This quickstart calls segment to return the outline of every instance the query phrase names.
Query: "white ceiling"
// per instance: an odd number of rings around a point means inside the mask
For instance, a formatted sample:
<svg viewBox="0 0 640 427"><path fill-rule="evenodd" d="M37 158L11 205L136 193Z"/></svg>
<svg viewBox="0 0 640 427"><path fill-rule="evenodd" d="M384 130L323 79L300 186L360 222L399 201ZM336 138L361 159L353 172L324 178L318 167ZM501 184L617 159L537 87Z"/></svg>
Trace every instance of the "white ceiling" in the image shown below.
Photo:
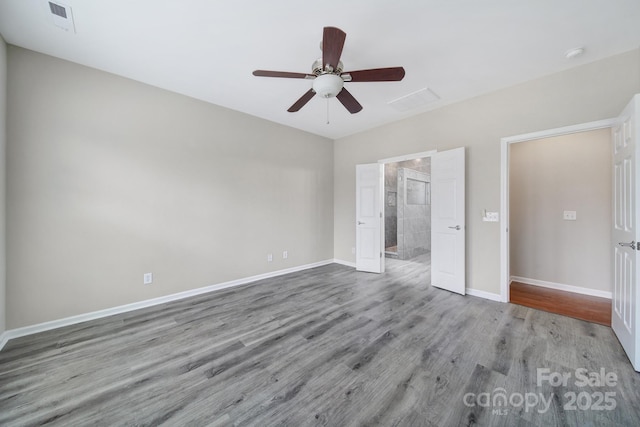
<svg viewBox="0 0 640 427"><path fill-rule="evenodd" d="M58 2L72 7L77 33L66 32L52 25L46 0L0 0L0 33L8 43L99 69L316 134L335 139L448 104L640 47L640 0L339 0L308 1L294 0L63 0ZM402 82L345 83L349 90L365 108L359 113L350 115L336 99L325 100L315 97L298 113L289 113L285 110L312 86L310 80L253 77L251 73L255 69L310 73L313 61L321 56L319 46L323 26L335 26L348 33L342 57L346 71L403 65L407 74ZM388 102L426 87L435 92L441 100L407 112L396 111ZM571 60L564 58L565 51L578 46L585 46L585 55Z"/></svg>

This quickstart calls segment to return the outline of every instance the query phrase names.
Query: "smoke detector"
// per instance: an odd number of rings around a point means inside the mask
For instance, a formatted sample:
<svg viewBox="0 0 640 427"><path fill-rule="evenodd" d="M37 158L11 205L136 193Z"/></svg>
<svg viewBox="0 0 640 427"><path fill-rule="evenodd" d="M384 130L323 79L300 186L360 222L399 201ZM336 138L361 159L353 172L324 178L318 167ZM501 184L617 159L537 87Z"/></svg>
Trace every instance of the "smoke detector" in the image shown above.
<svg viewBox="0 0 640 427"><path fill-rule="evenodd" d="M565 52L565 57L568 59L572 59L580 56L585 53L583 52L586 50L582 47L576 47L578 48L569 49L569 50Z"/></svg>

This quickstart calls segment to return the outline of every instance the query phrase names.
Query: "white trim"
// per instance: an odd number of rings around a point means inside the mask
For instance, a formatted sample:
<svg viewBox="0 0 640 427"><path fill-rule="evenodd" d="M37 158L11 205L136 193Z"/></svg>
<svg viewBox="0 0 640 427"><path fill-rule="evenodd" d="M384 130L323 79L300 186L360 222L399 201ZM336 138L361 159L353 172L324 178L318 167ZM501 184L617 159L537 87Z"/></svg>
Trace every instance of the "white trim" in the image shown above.
<svg viewBox="0 0 640 427"><path fill-rule="evenodd" d="M505 302L509 301L510 266L509 255L509 236L508 232L509 226L509 190L508 186L509 176L509 148L510 144L528 141L537 139L546 138L613 127L617 123L617 118L601 120L524 134L501 138L501 163L500 168L501 172L500 195L501 204L500 208L500 212L502 224L500 228L500 293L501 301Z"/></svg>
<svg viewBox="0 0 640 427"><path fill-rule="evenodd" d="M420 158L431 157L431 155L437 152L437 150L431 150L429 151L406 155L389 158L378 160L378 163L392 163L413 160Z"/></svg>
<svg viewBox="0 0 640 427"><path fill-rule="evenodd" d="M1 334L0 335L0 351L8 341L10 339L6 331Z"/></svg>
<svg viewBox="0 0 640 427"><path fill-rule="evenodd" d="M153 306L194 296L227 288L243 285L257 281L330 264L336 262L332 259L262 274L190 290L178 293L142 301L69 317L5 331L0 337L0 351L8 340L33 334L110 316Z"/></svg>
<svg viewBox="0 0 640 427"><path fill-rule="evenodd" d="M597 121L551 129L524 134L507 137L501 139L509 144L514 143L559 136L607 128L614 126L617 121L618 120L614 118Z"/></svg>
<svg viewBox="0 0 640 427"><path fill-rule="evenodd" d="M349 267L356 268L356 263L338 259L333 259L333 263L339 264L342 265Z"/></svg>
<svg viewBox="0 0 640 427"><path fill-rule="evenodd" d="M604 291L570 285L546 281L522 277L516 276L512 276L510 279L510 283L515 281L520 283L552 289L569 292L592 296L609 299L612 299L612 292Z"/></svg>
<svg viewBox="0 0 640 427"><path fill-rule="evenodd" d="M501 295L499 294L483 291L470 288L466 288L466 295L468 295L485 299L498 302L502 302L501 299Z"/></svg>
<svg viewBox="0 0 640 427"><path fill-rule="evenodd" d="M501 220L500 233L500 301L505 303L510 301L509 289L510 259L508 226L509 228L509 173L508 169L509 161L509 144L504 137L501 141L501 172L500 183L501 187L500 202L500 216Z"/></svg>

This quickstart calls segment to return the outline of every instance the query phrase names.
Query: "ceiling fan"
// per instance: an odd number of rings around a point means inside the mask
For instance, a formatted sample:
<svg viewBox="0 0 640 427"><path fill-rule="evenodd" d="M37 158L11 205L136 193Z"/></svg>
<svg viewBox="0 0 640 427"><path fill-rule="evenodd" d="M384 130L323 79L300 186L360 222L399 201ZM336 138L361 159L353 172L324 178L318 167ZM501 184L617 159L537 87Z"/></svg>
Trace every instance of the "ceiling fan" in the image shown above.
<svg viewBox="0 0 640 427"><path fill-rule="evenodd" d="M322 51L322 58L315 61L312 66L312 74L261 70L253 71L253 76L307 79L313 79L312 88L294 103L287 111L292 112L298 112L316 93L325 98L336 97L350 113L355 114L363 108L348 90L342 86L347 82L366 82L399 81L403 79L405 74L404 68L400 67L381 68L344 72L342 63L340 59L347 34L336 27L324 27L321 47Z"/></svg>

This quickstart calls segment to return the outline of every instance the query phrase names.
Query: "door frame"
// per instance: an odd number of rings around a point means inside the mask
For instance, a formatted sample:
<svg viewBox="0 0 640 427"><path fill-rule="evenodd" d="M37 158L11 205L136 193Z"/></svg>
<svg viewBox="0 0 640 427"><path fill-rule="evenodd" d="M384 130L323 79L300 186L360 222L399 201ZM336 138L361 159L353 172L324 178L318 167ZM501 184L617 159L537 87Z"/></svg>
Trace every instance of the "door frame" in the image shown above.
<svg viewBox="0 0 640 427"><path fill-rule="evenodd" d="M611 128L617 123L617 118L607 119L574 125L506 137L501 138L501 152L500 209L501 224L500 229L500 301L509 303L510 264L510 257L509 236L508 232L509 228L509 164L510 148L511 144L546 138L561 136L576 133L591 131L606 128Z"/></svg>

